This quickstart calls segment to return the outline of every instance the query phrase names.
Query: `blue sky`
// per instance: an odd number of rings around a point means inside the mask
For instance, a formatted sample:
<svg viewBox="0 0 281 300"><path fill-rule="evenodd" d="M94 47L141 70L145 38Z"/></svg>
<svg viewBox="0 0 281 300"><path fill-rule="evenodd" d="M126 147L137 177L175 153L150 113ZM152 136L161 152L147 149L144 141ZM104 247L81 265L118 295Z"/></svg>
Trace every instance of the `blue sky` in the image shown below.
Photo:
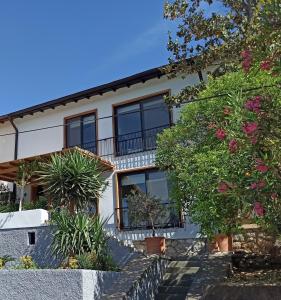
<svg viewBox="0 0 281 300"><path fill-rule="evenodd" d="M174 25L162 19L164 0L143 0L139 1L125 0L79 0L10 0L0 2L0 36L1 40L0 63L0 115L59 97L133 74L154 67L167 63L168 53L166 49L167 33Z"/></svg>

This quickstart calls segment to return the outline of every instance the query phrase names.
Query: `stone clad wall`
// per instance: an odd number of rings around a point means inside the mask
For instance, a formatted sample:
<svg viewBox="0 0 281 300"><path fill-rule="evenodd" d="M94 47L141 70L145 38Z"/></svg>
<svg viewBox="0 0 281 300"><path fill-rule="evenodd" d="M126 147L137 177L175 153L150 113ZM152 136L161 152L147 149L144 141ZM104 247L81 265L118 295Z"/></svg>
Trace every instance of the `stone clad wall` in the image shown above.
<svg viewBox="0 0 281 300"><path fill-rule="evenodd" d="M12 256L13 258L17 259L22 256L27 255L32 256L33 259L39 267L50 268L58 267L61 262L61 260L55 257L52 253L52 249L51 247L55 226L48 225L42 226L26 228L10 229L0 229L0 257L6 255ZM130 259L134 258L135 254L134 249L131 247L125 246L115 238L111 237L108 241L109 250L115 263L120 267L124 266ZM35 245L29 245L28 233L35 232Z"/></svg>
<svg viewBox="0 0 281 300"><path fill-rule="evenodd" d="M22 256L27 255L32 256L33 260L37 263L39 267L57 267L61 261L52 255L51 247L52 239L52 232L55 228L52 226L40 226L36 227L13 229L0 229L0 256L9 255L16 259ZM29 245L28 235L31 231L35 233L35 245Z"/></svg>
<svg viewBox="0 0 281 300"><path fill-rule="evenodd" d="M116 300L124 299L131 300L149 300L154 299L155 295L157 291L158 287L163 279L164 274L170 260L155 256L147 257L139 253L134 259L130 260L127 264L122 270L121 275L115 280L110 288L106 292L101 299Z"/></svg>
<svg viewBox="0 0 281 300"><path fill-rule="evenodd" d="M206 239L200 238L188 238L184 239L167 239L165 240L166 246L166 250L165 254L167 257L174 258L182 256L193 256L206 251L207 244ZM136 249L144 253L146 252L145 240L140 240L138 241L133 241L133 244Z"/></svg>
<svg viewBox="0 0 281 300"><path fill-rule="evenodd" d="M276 237L269 233L264 232L260 228L246 229L243 233L237 234L233 236L233 249L238 252L239 250L262 254L273 254L277 255L281 253L281 247L280 243L276 238Z"/></svg>

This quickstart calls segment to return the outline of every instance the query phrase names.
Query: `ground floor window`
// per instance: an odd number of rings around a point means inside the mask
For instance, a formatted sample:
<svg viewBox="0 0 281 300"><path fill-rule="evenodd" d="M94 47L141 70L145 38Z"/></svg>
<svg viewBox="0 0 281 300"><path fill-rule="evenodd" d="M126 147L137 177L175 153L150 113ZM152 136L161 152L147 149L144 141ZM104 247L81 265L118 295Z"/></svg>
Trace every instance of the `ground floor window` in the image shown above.
<svg viewBox="0 0 281 300"><path fill-rule="evenodd" d="M120 220L120 226L122 229L126 229L149 228L150 226L149 222L141 222L138 226L130 224L127 198L129 194L133 191L141 191L149 195L155 196L160 199L164 207L166 207L165 212L165 216L161 218L161 219L157 225L159 227L167 227L178 226L180 222L180 215L174 204L169 197L169 186L166 175L165 173L156 169L148 169L150 170L132 172L119 174L118 178L119 190L119 208L117 209Z"/></svg>

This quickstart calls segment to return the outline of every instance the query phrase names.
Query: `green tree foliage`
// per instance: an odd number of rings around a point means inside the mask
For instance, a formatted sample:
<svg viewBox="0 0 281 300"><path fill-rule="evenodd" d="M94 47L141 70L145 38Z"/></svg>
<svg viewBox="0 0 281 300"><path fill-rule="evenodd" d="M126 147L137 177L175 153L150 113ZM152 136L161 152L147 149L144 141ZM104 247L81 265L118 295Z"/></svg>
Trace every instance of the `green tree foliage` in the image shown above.
<svg viewBox="0 0 281 300"><path fill-rule="evenodd" d="M107 242L108 238L104 229L108 219L103 220L97 216L93 218L82 213L78 213L74 215L62 210L62 212L54 214L53 218L53 223L56 227L56 231L54 233L54 237L52 245L54 254L63 258L76 257L82 262L81 265L88 263L90 263L93 268L98 269L105 270L112 265L112 263L108 250Z"/></svg>
<svg viewBox="0 0 281 300"><path fill-rule="evenodd" d="M160 199L156 197L151 195L147 195L147 194L141 191L133 191L129 194L127 199L128 203L129 219L133 226L137 226L141 225L141 223L145 222L151 225L152 229L152 235L154 238L156 231L156 227L157 223L161 222L161 218L165 217L166 210L162 203Z"/></svg>
<svg viewBox="0 0 281 300"><path fill-rule="evenodd" d="M54 206L64 206L69 208L73 212L76 210L83 210L88 205L96 205L99 198L106 187L107 183L102 173L102 167L99 160L82 154L78 151L68 152L62 155L60 154L53 155L48 162L41 163L40 171L38 173L40 182L45 186L45 192L51 197Z"/></svg>
<svg viewBox="0 0 281 300"><path fill-rule="evenodd" d="M281 129L281 94L280 90L281 76L272 76L272 72L255 67L246 73L241 70L226 74L218 78L210 78L205 90L199 92L199 101L188 104L182 110L180 121L173 127L164 131L158 139L157 162L159 167L168 171L173 187L172 196L186 211L191 217L193 221L200 224L203 233L212 236L218 232L229 233L237 230L247 217L253 218L258 223L268 228L276 230L281 222ZM251 89L258 86L260 89ZM222 95L217 98L213 95Z"/></svg>
<svg viewBox="0 0 281 300"><path fill-rule="evenodd" d="M281 66L280 60L281 48L281 5L279 0L220 0L216 1L210 0L175 0L166 2L164 16L168 19L178 23L178 28L175 35L170 34L168 45L168 50L171 52L170 63L166 70L171 76L179 74L184 74L205 69L211 65L218 65L222 66L236 64L243 60L243 65L246 71L249 69L253 61L265 66L270 66L274 72L280 72ZM178 96L169 98L168 99L171 104L181 102L198 93L205 84L202 84L197 87L186 87ZM245 59L242 51L246 51L251 54L251 58Z"/></svg>
<svg viewBox="0 0 281 300"><path fill-rule="evenodd" d="M17 177L15 182L18 187L20 187L20 194L19 207L19 211L22 211L24 198L25 187L29 184L30 184L35 175L36 171L38 171L38 162L36 161L32 161L30 162L23 162L19 164L17 173Z"/></svg>

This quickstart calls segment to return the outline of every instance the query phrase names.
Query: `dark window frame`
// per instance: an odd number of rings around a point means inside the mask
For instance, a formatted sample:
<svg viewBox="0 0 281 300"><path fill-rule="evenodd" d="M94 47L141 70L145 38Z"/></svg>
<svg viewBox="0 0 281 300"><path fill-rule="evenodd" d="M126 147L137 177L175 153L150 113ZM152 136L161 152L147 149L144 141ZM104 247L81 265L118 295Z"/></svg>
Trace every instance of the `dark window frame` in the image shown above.
<svg viewBox="0 0 281 300"><path fill-rule="evenodd" d="M73 120L74 119L80 119L80 130L81 143L77 145L76 146L80 147L83 149L93 152L94 154L98 154L98 118L97 109L92 110L74 115L69 116L64 118L64 148L69 148L76 147L74 146L69 146L68 143L68 127L69 121ZM83 119L93 115L95 116L95 133L94 137L95 139L93 142L95 143L94 147L96 151L94 152L83 147L83 126L81 126L82 122L83 124Z"/></svg>
<svg viewBox="0 0 281 300"><path fill-rule="evenodd" d="M125 231L125 230L144 229L151 229L151 226L147 226L139 228L137 228L131 227L127 228L124 226L122 210L124 209L128 209L129 208L122 207L122 186L121 181L123 176L132 175L143 174L144 172L145 176L145 185L147 185L148 177L148 173L151 172L160 171L158 168L154 167L148 167L150 168L135 169L124 171L118 172L117 175L118 192L117 195L118 199L117 203L116 214L117 216L119 229ZM183 217L182 212L179 212L179 221L177 226L173 226L178 228L179 228L183 227ZM162 204L164 205L172 205L173 203L169 198L169 202L165 203ZM172 226L163 226L165 227L160 227L163 228L171 228Z"/></svg>
<svg viewBox="0 0 281 300"><path fill-rule="evenodd" d="M144 129L144 112L147 109L143 109L143 103L148 103L154 100L155 97L160 96L164 97L164 96L169 94L169 91L165 91L163 92L157 93L138 98L132 100L126 101L123 103L117 104L113 106L113 112L114 116L113 120L114 126L114 146L115 156L121 156L128 155L134 153L138 153L147 151L152 150L156 149L155 148L151 149L147 148L145 135L145 131L149 131ZM129 134L137 133L141 133L141 137L136 137L137 140L137 138L141 138L142 142L142 149L139 151L135 151L131 153L120 153L120 151L118 151L118 139L120 135L118 133L118 115L117 111L121 108L130 106L136 104L140 104L140 109L133 112L140 112L141 131L133 132ZM172 115L172 111L167 105L167 108L169 116L169 124L167 124L167 128L172 126L173 122ZM156 127L155 129L162 127L160 126L161 127ZM150 130L154 128L149 129ZM165 106L165 101L164 104ZM164 125L163 128L164 130Z"/></svg>

